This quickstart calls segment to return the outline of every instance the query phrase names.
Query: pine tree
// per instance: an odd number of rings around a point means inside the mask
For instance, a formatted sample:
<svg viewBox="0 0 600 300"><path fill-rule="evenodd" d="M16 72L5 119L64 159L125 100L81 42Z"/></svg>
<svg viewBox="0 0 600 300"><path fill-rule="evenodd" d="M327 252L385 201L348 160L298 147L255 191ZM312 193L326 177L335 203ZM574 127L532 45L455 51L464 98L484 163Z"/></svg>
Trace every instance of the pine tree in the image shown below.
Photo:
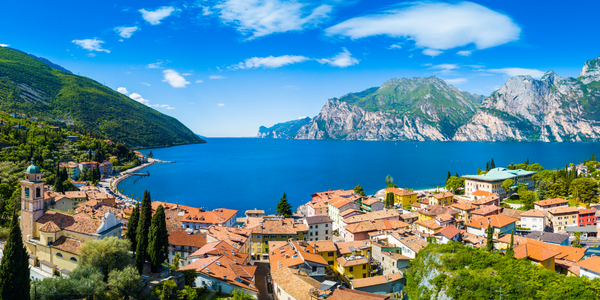
<svg viewBox="0 0 600 300"><path fill-rule="evenodd" d="M148 240L148 232L151 222L152 213L150 199L150 193L146 190L143 197L136 235L136 258L135 263L139 273L142 274L143 268L146 258L147 254Z"/></svg>
<svg viewBox="0 0 600 300"><path fill-rule="evenodd" d="M493 231L491 226L492 225L488 223L487 234L487 243L486 247L487 251L492 252L493 250Z"/></svg>
<svg viewBox="0 0 600 300"><path fill-rule="evenodd" d="M21 300L30 299L29 290L30 281L29 260L29 256L23 243L19 221L15 210L14 211L9 235L3 252L3 256L0 265L0 299L16 299Z"/></svg>
<svg viewBox="0 0 600 300"><path fill-rule="evenodd" d="M129 219L128 220L127 228L126 237L131 243L131 251L134 252L136 251L137 239L137 230L139 218L140 210L139 203L136 203L136 204Z"/></svg>
<svg viewBox="0 0 600 300"><path fill-rule="evenodd" d="M291 217L292 215L292 208L288 201L287 202L287 197L285 193L284 193L277 205L277 214L283 216L287 217Z"/></svg>
<svg viewBox="0 0 600 300"><path fill-rule="evenodd" d="M168 238L169 234L166 225L165 215L163 206L159 205L152 219L148 237L149 241L148 250L148 254L150 258L152 272L154 273L158 272L159 267L166 259L168 255Z"/></svg>
<svg viewBox="0 0 600 300"><path fill-rule="evenodd" d="M511 238L510 243L506 251L505 255L508 257L514 258L514 230L512 230L511 234Z"/></svg>

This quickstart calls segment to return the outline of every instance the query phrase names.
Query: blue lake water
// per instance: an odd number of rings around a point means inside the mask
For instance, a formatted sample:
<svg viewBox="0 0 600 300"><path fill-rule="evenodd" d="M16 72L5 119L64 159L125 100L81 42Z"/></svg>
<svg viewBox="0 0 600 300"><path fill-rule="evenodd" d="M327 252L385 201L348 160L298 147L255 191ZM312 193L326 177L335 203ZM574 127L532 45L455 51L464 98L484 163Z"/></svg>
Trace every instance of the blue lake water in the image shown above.
<svg viewBox="0 0 600 300"><path fill-rule="evenodd" d="M400 187L417 189L434 187L444 184L448 171L462 175L475 173L478 167L484 169L487 161L493 158L497 167L523 162L528 158L550 169L562 168L569 162L577 163L590 158L592 153L600 154L600 143L487 143L465 142L397 142L286 140L246 138L209 138L208 143L147 150L141 152L152 151L155 158L177 162L173 164L156 164L146 169L152 174L135 182L133 177L122 182L119 187L126 194L141 198L145 189L150 190L153 200L203 207L210 209L225 207L241 210L240 216L247 209L264 209L266 213L274 213L277 202L285 191L294 208L310 200L313 193L332 189L352 189L359 183L369 195L385 187L385 177L389 174Z"/></svg>

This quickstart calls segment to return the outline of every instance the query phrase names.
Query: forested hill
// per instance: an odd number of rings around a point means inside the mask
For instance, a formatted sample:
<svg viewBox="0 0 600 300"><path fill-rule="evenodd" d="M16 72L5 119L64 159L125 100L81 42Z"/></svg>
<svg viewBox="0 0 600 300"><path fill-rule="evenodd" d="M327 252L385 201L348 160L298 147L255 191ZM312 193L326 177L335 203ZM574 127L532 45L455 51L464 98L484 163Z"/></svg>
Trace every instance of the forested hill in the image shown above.
<svg viewBox="0 0 600 300"><path fill-rule="evenodd" d="M101 135L114 141L122 142L129 146L139 147L156 146L166 146L205 142L175 118L163 114L89 78L75 75L54 68L31 56L9 48L0 48L0 110L10 113L20 113L35 117L50 123Z"/></svg>

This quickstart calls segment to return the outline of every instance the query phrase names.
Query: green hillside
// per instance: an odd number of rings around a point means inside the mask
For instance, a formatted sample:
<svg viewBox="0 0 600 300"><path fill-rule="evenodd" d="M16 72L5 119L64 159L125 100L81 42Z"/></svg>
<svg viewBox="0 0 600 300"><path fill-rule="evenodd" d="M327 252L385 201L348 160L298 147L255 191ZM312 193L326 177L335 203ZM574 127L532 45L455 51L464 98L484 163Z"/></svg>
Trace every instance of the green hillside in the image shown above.
<svg viewBox="0 0 600 300"><path fill-rule="evenodd" d="M163 114L109 88L91 79L54 69L42 62L26 54L7 48L0 48L0 110L10 113L23 113L40 119L52 124L101 135L132 147L165 146L205 142L175 118Z"/></svg>

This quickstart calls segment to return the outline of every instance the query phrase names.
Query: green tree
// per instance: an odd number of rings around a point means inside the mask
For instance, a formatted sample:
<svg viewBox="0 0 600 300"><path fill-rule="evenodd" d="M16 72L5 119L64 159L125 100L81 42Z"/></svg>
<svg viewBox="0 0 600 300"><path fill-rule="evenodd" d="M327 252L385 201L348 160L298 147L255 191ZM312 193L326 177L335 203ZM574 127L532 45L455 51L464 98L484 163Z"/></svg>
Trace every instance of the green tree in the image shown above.
<svg viewBox="0 0 600 300"><path fill-rule="evenodd" d="M505 190L507 197L508 195L511 187L514 183L515 182L511 179L505 179L501 185L501 187Z"/></svg>
<svg viewBox="0 0 600 300"><path fill-rule="evenodd" d="M363 188L359 185L358 185L354 188L354 192L358 195L361 196L365 196L365 193Z"/></svg>
<svg viewBox="0 0 600 300"><path fill-rule="evenodd" d="M126 266L123 270L119 270L115 269L110 272L108 278L108 285L110 290L119 295L124 299L129 299L136 296L142 287L141 276L133 266Z"/></svg>
<svg viewBox="0 0 600 300"><path fill-rule="evenodd" d="M493 158L492 158L490 162L490 169L492 169L496 168Z"/></svg>
<svg viewBox="0 0 600 300"><path fill-rule="evenodd" d="M66 278L60 277L55 277L45 278L41 281L36 281L32 283L30 293L32 299L52 300L75 299L102 299L106 290L106 284L104 283L102 274L93 267L89 266L78 266Z"/></svg>
<svg viewBox="0 0 600 300"><path fill-rule="evenodd" d="M254 299L250 294L243 290L239 289L234 289L231 294L232 296L232 300L250 300Z"/></svg>
<svg viewBox="0 0 600 300"><path fill-rule="evenodd" d="M525 210L529 210L534 209L534 204L536 200L536 197L535 192L526 190L522 190L519 194L520 199L523 204L523 209Z"/></svg>
<svg viewBox="0 0 600 300"><path fill-rule="evenodd" d="M511 238L510 243L506 250L505 255L508 257L514 258L514 230L512 230L511 233Z"/></svg>
<svg viewBox="0 0 600 300"><path fill-rule="evenodd" d="M173 259L172 269L176 270L175 271L179 270L180 266L180 260L181 258L179 253L176 253Z"/></svg>
<svg viewBox="0 0 600 300"><path fill-rule="evenodd" d="M139 218L140 211L139 204L137 201L136 204L132 211L130 218L128 219L127 230L125 235L126 239L130 241L131 245L131 252L135 252L137 244L137 230Z"/></svg>
<svg viewBox="0 0 600 300"><path fill-rule="evenodd" d="M175 298L175 294L173 291L177 286L176 282L172 280L165 280L156 285L152 290L153 294L157 296L160 300L174 300Z"/></svg>
<svg viewBox="0 0 600 300"><path fill-rule="evenodd" d="M447 176L446 182L447 181L450 179L451 175L450 171L448 171Z"/></svg>
<svg viewBox="0 0 600 300"><path fill-rule="evenodd" d="M0 299L15 299L22 300L29 299L30 272L29 271L29 256L23 242L20 226L17 214L13 210L13 216L9 235L4 247L3 254L0 265Z"/></svg>
<svg viewBox="0 0 600 300"><path fill-rule="evenodd" d="M479 175L480 175L482 171L481 168L477 168L477 170L476 174Z"/></svg>
<svg viewBox="0 0 600 300"><path fill-rule="evenodd" d="M459 188L464 188L465 184L465 179L460 177L452 176L446 183L446 188L456 194L457 190L461 189Z"/></svg>
<svg viewBox="0 0 600 300"><path fill-rule="evenodd" d="M292 207L287 200L287 197L285 193L284 193L282 197L279 201L277 205L277 209L276 210L277 214L286 217L291 217L292 215Z"/></svg>
<svg viewBox="0 0 600 300"><path fill-rule="evenodd" d="M487 233L487 238L486 242L487 242L486 246L486 250L490 252L494 251L493 250L493 230L490 224L488 222L488 226L486 231Z"/></svg>
<svg viewBox="0 0 600 300"><path fill-rule="evenodd" d="M561 198L565 196L567 192L566 185L567 185L564 179L562 178L558 178L555 183L550 184L546 192L546 198Z"/></svg>
<svg viewBox="0 0 600 300"><path fill-rule="evenodd" d="M90 266L102 272L104 281L108 280L109 273L113 270L122 270L131 263L131 256L129 252L131 246L128 240L115 237L110 237L102 239L86 241L79 250L80 254L79 266Z"/></svg>
<svg viewBox="0 0 600 300"><path fill-rule="evenodd" d="M386 184L386 188L397 188L399 187L395 184L393 182L394 179L389 175L387 175L385 179Z"/></svg>
<svg viewBox="0 0 600 300"><path fill-rule="evenodd" d="M547 181L545 179L541 178L538 178L535 184L535 189L540 200L541 199L545 199L545 196L549 185Z"/></svg>
<svg viewBox="0 0 600 300"><path fill-rule="evenodd" d="M580 239L582 235L581 232L576 232L572 235L576 238L575 239L572 244L573 247L578 248L582 248Z"/></svg>
<svg viewBox="0 0 600 300"><path fill-rule="evenodd" d="M595 199L597 203L597 198L596 194L598 189L598 186L595 180L585 177L581 177L583 178L578 178L571 181L570 188L569 192L572 196L577 197L582 201L589 204Z"/></svg>
<svg viewBox="0 0 600 300"><path fill-rule="evenodd" d="M184 286L184 289L180 290L176 292L176 296L178 300L196 300L196 299L198 296L197 291L193 288L189 286Z"/></svg>
<svg viewBox="0 0 600 300"><path fill-rule="evenodd" d="M169 243L168 241L169 233L166 227L166 219L163 206L159 205L152 219L149 234L148 254L150 258L152 272L154 273L158 272L159 266L168 258L168 247Z"/></svg>
<svg viewBox="0 0 600 300"><path fill-rule="evenodd" d="M385 204L387 208L390 208L394 206L395 202L394 197L394 193L390 192L387 192L385 198Z"/></svg>
<svg viewBox="0 0 600 300"><path fill-rule="evenodd" d="M184 275L185 279L185 285L190 286L192 286L194 283L198 275L196 270L194 269L189 269L181 271Z"/></svg>
<svg viewBox="0 0 600 300"><path fill-rule="evenodd" d="M151 224L152 213L150 193L146 189L143 196L141 208L136 236L136 254L135 263L139 273L142 274L143 270L144 264L146 260L148 244L148 231Z"/></svg>

